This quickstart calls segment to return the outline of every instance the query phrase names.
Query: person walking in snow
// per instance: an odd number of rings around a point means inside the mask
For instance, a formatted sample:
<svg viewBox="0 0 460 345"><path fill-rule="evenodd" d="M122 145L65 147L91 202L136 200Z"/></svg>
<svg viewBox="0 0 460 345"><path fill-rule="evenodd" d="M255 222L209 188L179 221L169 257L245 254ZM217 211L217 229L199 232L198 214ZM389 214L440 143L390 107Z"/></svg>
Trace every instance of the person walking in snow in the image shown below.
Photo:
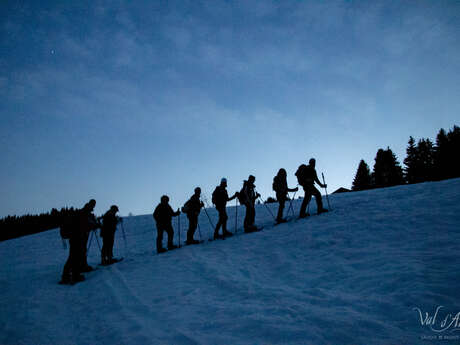
<svg viewBox="0 0 460 345"><path fill-rule="evenodd" d="M73 284L80 281L84 280L84 277L80 274L81 262L81 257L83 254L82 250L83 236L79 226L79 213L82 210L76 210L75 212L71 213L66 216L65 224L65 228L68 236L69 242L69 254L64 266L61 279L60 284Z"/></svg>
<svg viewBox="0 0 460 345"><path fill-rule="evenodd" d="M60 284L73 284L84 280L84 277L81 273L83 268L88 265L86 259L87 240L90 226L89 225L89 218L90 220L96 202L92 198L81 210L77 210L71 217L67 225L69 233L69 255L64 266Z"/></svg>
<svg viewBox="0 0 460 345"><path fill-rule="evenodd" d="M276 221L278 224L288 221L283 217L283 213L288 192L294 192L299 191L297 187L292 189L288 188L287 181L287 174L285 169L281 168L276 175L273 180L273 189L276 193L276 197L279 203L279 207L277 216Z"/></svg>
<svg viewBox="0 0 460 345"><path fill-rule="evenodd" d="M169 204L169 198L166 194L161 197L161 201L154 210L153 217L156 222L157 234L157 238L156 243L157 253L162 253L167 251L163 247L163 237L165 231L168 236L168 250L172 250L178 247L173 244L174 231L172 225L172 217L179 216L180 214L179 208L175 213Z"/></svg>
<svg viewBox="0 0 460 345"><path fill-rule="evenodd" d="M226 190L227 186L227 179L222 177L220 185L216 187L212 195L212 201L215 206L217 210L219 215L219 219L214 232L214 239L229 237L233 235L232 233L227 230L227 222L228 218L226 210L226 206L227 202L233 200L239 195L237 191L230 199ZM219 230L222 226L222 236L219 235Z"/></svg>
<svg viewBox="0 0 460 345"><path fill-rule="evenodd" d="M84 206L80 213L79 222L80 231L83 233L82 250L83 254L81 257L81 272L89 272L94 269L87 263L87 258L88 240L90 232L95 230L101 227L97 220L93 212L96 204L96 200L92 199Z"/></svg>
<svg viewBox="0 0 460 345"><path fill-rule="evenodd" d="M194 193L188 201L183 205L182 211L187 214L187 216L189 223L189 228L187 232L187 237L186 244L196 244L200 242L194 239L194 234L198 225L198 217L200 213L201 208L205 206L200 199L201 191L201 187L195 187Z"/></svg>
<svg viewBox="0 0 460 345"><path fill-rule="evenodd" d="M260 194L255 192L255 184L254 186L255 178L253 175L250 175L247 180L244 181L243 186L239 194L239 200L241 204L245 206L246 212L244 222L244 231L247 233L257 231L257 227L254 225L255 217L255 202L258 197L260 197Z"/></svg>
<svg viewBox="0 0 460 345"><path fill-rule="evenodd" d="M319 180L315 169L316 161L314 158L310 158L308 166L304 164L300 165L295 175L297 176L298 182L303 188L305 192L305 195L301 207L300 211L299 218L303 218L307 216L306 211L307 206L311 199L312 195L314 196L317 204L317 210L318 214L323 213L329 211L323 207L321 193L315 188L314 184L315 182L324 189L328 186L325 184L323 185Z"/></svg>
<svg viewBox="0 0 460 345"><path fill-rule="evenodd" d="M119 210L116 205L112 205L108 211L103 215L102 220L102 225L100 235L103 239L103 244L101 252L101 265L108 265L118 261L118 260L113 258L113 249L115 234L117 228L117 224L122 220L115 215Z"/></svg>

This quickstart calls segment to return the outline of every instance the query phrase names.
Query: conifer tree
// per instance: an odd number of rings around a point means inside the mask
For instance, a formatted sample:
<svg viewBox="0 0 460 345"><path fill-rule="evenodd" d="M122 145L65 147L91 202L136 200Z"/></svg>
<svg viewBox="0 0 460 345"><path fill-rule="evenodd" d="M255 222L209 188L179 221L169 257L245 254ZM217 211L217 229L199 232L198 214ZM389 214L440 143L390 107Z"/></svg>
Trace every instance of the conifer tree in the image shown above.
<svg viewBox="0 0 460 345"><path fill-rule="evenodd" d="M387 150L379 149L376 156L375 161L373 173L374 184L377 188L393 186L405 183L404 182L403 171L396 157L390 148L388 146Z"/></svg>
<svg viewBox="0 0 460 345"><path fill-rule="evenodd" d="M358 167L354 180L353 179L352 190L355 191L364 190L372 188L372 181L369 167L365 161L361 160Z"/></svg>
<svg viewBox="0 0 460 345"><path fill-rule="evenodd" d="M417 154L417 167L418 171L416 173L416 182L420 182L431 181L434 179L434 152L433 143L428 139L421 139L418 143L416 150Z"/></svg>
<svg viewBox="0 0 460 345"><path fill-rule="evenodd" d="M460 157L460 127L454 126L452 130L451 129L447 135L448 143L447 158L448 174L448 178L460 177L460 162L458 157Z"/></svg>
<svg viewBox="0 0 460 345"><path fill-rule="evenodd" d="M405 166L404 173L406 182L411 184L417 182L416 180L417 162L417 150L415 144L415 140L411 135L408 142L408 146L406 149L406 157L403 162L406 167Z"/></svg>
<svg viewBox="0 0 460 345"><path fill-rule="evenodd" d="M443 128L441 128L436 138L436 142L434 162L435 167L436 171L435 177L437 180L441 180L447 178L448 174L448 145L449 147L447 134Z"/></svg>

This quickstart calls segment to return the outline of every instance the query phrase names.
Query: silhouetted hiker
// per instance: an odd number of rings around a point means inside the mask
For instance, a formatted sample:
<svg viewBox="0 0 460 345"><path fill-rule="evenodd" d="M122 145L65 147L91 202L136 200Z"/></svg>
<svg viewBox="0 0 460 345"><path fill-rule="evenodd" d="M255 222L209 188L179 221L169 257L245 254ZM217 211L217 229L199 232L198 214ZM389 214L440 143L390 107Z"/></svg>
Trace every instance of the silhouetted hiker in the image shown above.
<svg viewBox="0 0 460 345"><path fill-rule="evenodd" d="M243 187L238 195L240 203L246 207L246 212L244 222L244 231L249 232L258 231L257 227L254 225L255 217L255 203L256 199L261 195L255 192L255 184L254 186L255 178L253 175L249 175L248 180L244 180Z"/></svg>
<svg viewBox="0 0 460 345"><path fill-rule="evenodd" d="M153 216L156 222L157 234L157 238L156 242L157 252L160 253L166 252L166 249L163 248L163 237L165 231L168 236L168 248L169 250L177 248L173 243L173 239L174 233L172 225L172 217L181 215L180 214L179 208L175 213L169 204L169 198L166 194L161 197L161 202L157 206L154 211Z"/></svg>
<svg viewBox="0 0 460 345"><path fill-rule="evenodd" d="M227 230L227 223L228 217L226 211L226 206L227 202L233 200L239 195L237 191L230 199L226 190L227 184L227 179L222 177L220 185L216 187L212 195L212 201L215 206L217 210L219 215L219 219L214 232L214 239L218 239L219 237L223 238L232 236L233 234ZM222 226L222 236L219 236L219 230Z"/></svg>
<svg viewBox="0 0 460 345"><path fill-rule="evenodd" d="M308 166L304 164L300 165L295 175L297 176L299 184L304 188L305 194L301 207L299 217L303 218L307 216L306 211L307 206L311 199L312 195L314 196L317 204L317 210L318 214L329 211L323 207L321 193L315 188L314 184L315 182L324 189L328 186L323 184L319 180L315 168L316 162L314 158L310 158Z"/></svg>
<svg viewBox="0 0 460 345"><path fill-rule="evenodd" d="M74 212L70 213L66 216L65 225L66 236L69 240L69 254L63 269L62 277L59 283L62 284L72 284L85 279L80 273L80 269L81 257L83 255L82 250L83 235L79 227L79 213L82 210L77 210Z"/></svg>
<svg viewBox="0 0 460 345"><path fill-rule="evenodd" d="M97 202L92 198L83 208L80 213L79 222L79 226L83 236L82 248L83 254L81 257L81 272L89 272L93 270L93 268L87 264L87 245L90 232L95 230L101 226L97 221L95 215L92 213Z"/></svg>
<svg viewBox="0 0 460 345"><path fill-rule="evenodd" d="M187 237L186 244L196 244L200 242L193 239L198 223L198 217L201 209L204 205L202 201L200 200L201 190L198 186L194 191L194 195L183 205L182 211L187 214L187 217L189 221L189 228L187 232Z"/></svg>
<svg viewBox="0 0 460 345"><path fill-rule="evenodd" d="M60 284L72 284L84 280L84 276L81 275L83 263L86 263L86 244L88 236L88 220L95 206L95 202L93 199L86 204L83 208L70 215L70 218L68 218L66 226L69 233L69 255L64 267Z"/></svg>
<svg viewBox="0 0 460 345"><path fill-rule="evenodd" d="M108 265L118 261L118 260L113 258L113 248L116 229L118 224L120 220L116 215L119 210L116 205L112 205L110 209L103 215L102 220L102 225L100 235L103 239L103 244L101 252L101 265Z"/></svg>
<svg viewBox="0 0 460 345"><path fill-rule="evenodd" d="M285 169L281 168L276 175L273 180L273 189L276 193L276 197L279 203L279 207L277 217L275 222L280 223L286 222L286 219L283 218L283 213L288 192L294 192L299 191L297 187L292 189L288 188L287 181L287 174Z"/></svg>

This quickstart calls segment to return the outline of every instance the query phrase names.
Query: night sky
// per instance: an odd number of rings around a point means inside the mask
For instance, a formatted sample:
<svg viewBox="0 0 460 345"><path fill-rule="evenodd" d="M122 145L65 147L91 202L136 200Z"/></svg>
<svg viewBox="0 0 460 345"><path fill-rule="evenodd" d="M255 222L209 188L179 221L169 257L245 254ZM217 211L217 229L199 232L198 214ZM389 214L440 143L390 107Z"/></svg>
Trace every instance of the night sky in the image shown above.
<svg viewBox="0 0 460 345"><path fill-rule="evenodd" d="M0 180L1 186L0 217L44 212L65 206L81 207L91 198L97 199L96 214L104 213L113 203L119 206L121 215L151 213L163 194L168 194L173 208L181 206L199 185L209 200L221 177L227 177L229 194L239 190L249 174L255 175L257 188L264 198L275 195L271 189L273 177L282 166L287 170L289 187L297 185L294 173L299 165L315 156L318 173L324 172L331 192L340 187L350 187L360 159L365 159L372 169L377 149L390 146L402 164L409 136L434 138L440 128L450 129L460 118L460 1L143 1L1 1L0 6Z"/></svg>

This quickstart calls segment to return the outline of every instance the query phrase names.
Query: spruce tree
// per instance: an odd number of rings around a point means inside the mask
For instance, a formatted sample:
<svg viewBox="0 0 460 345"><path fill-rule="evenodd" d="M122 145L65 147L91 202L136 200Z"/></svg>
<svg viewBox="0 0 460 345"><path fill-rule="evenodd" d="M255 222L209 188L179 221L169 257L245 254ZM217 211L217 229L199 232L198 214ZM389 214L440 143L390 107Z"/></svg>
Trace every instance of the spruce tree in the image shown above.
<svg viewBox="0 0 460 345"><path fill-rule="evenodd" d="M459 160L460 152L460 127L454 126L452 130L451 129L447 135L448 143L447 158L446 156L447 161L448 171L448 178L460 177L460 164Z"/></svg>
<svg viewBox="0 0 460 345"><path fill-rule="evenodd" d="M374 183L377 188L393 186L405 183L404 182L403 171L396 157L390 148L388 146L387 150L379 149L375 159L374 170L372 175L374 179Z"/></svg>
<svg viewBox="0 0 460 345"><path fill-rule="evenodd" d="M415 140L411 135L408 142L408 146L406 149L406 155L407 155L403 162L406 167L405 166L404 173L406 182L412 184L412 183L416 183L417 159L417 149L415 145Z"/></svg>
<svg viewBox="0 0 460 345"><path fill-rule="evenodd" d="M383 149L379 149L376 154L374 166L372 175L373 181L374 186L377 188L381 188L385 186L385 172L386 170L384 164L385 166L384 157L384 151Z"/></svg>
<svg viewBox="0 0 460 345"><path fill-rule="evenodd" d="M434 164L436 172L435 175L435 179L440 180L448 178L449 152L449 146L447 134L443 128L441 128L436 138L436 143L434 155Z"/></svg>
<svg viewBox="0 0 460 345"><path fill-rule="evenodd" d="M418 180L415 182L419 182L432 181L434 178L434 150L433 143L428 139L421 139L418 143L416 151L417 151L417 168L418 170L416 175Z"/></svg>
<svg viewBox="0 0 460 345"><path fill-rule="evenodd" d="M369 167L365 161L361 160L358 167L355 177L352 184L352 190L355 191L370 189L372 187L372 183L370 171Z"/></svg>

